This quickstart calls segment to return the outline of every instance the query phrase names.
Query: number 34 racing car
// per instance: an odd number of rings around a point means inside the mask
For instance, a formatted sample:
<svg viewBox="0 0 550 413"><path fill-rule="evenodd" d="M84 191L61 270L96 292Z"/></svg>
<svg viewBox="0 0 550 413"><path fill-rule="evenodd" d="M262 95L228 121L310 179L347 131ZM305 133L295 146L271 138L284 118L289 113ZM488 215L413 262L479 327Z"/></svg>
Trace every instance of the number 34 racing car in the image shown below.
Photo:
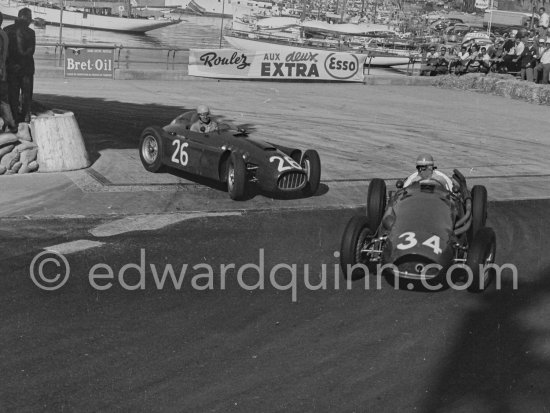
<svg viewBox="0 0 550 413"><path fill-rule="evenodd" d="M403 181L397 181L398 190L387 195L385 180L373 179L368 187L366 215L352 217L345 229L341 243L340 264L346 277L356 279L368 274L379 274L382 265L386 271L381 271L399 286L401 281L407 280L409 289L420 281L427 287L446 285L459 281L463 282L462 287L474 292L482 291L489 285L494 274L490 265L494 263L496 247L495 232L490 228L485 226L487 214L487 192L485 186L477 185L469 190L463 175L455 168L453 177L457 184L450 190L434 179L422 180L403 187Z"/></svg>
<svg viewBox="0 0 550 413"><path fill-rule="evenodd" d="M319 188L321 172L320 158L317 152L313 150L302 151L298 149L284 147L248 137L247 132L243 130L230 130L228 126L222 125L215 131L208 133L193 132L188 129L198 118L196 111L189 111L175 118L170 124L163 127L151 126L144 129L140 139L140 158L145 169L151 172L158 172L166 165L196 175L227 184L228 193L233 200L240 200L246 198L251 185L256 185L260 190L271 193L297 193L306 196L314 195Z"/></svg>

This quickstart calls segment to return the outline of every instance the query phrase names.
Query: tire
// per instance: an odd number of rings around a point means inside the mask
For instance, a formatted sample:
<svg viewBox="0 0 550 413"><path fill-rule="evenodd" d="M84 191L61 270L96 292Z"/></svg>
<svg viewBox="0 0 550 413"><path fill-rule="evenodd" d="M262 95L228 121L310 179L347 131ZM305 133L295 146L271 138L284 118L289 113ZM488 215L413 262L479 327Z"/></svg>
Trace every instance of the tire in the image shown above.
<svg viewBox="0 0 550 413"><path fill-rule="evenodd" d="M230 198L234 200L243 200L246 196L246 173L244 160L236 153L234 151L230 156L228 161L226 181L227 181L227 187Z"/></svg>
<svg viewBox="0 0 550 413"><path fill-rule="evenodd" d="M306 150L302 156L300 164L304 170L305 168L307 175L307 181L306 185L303 190L303 193L308 196L311 196L318 192L321 176L321 165L320 158L316 150Z"/></svg>
<svg viewBox="0 0 550 413"><path fill-rule="evenodd" d="M357 268L348 273L348 265L365 264L370 274L377 269L373 263L361 261L360 251L366 240L374 235L373 231L369 228L366 216L354 216L349 221L344 231L341 242L340 253L340 265L345 278L354 280L362 278L366 275L364 270Z"/></svg>
<svg viewBox="0 0 550 413"><path fill-rule="evenodd" d="M370 228L376 231L380 224L386 208L386 185L384 180L379 178L374 178L369 185L367 195L367 210L366 214Z"/></svg>
<svg viewBox="0 0 550 413"><path fill-rule="evenodd" d="M496 237L492 228L484 227L477 232L469 249L466 262L467 267L470 269L471 283L468 288L468 291L473 292L480 292L485 290L490 284L494 276L494 272L492 269L481 271L480 266L494 262L496 250Z"/></svg>
<svg viewBox="0 0 550 413"><path fill-rule="evenodd" d="M141 161L145 169L151 172L155 173L160 171L163 165L162 163L163 145L163 140L162 136L163 132L161 128L155 126L144 128L140 137L139 152Z"/></svg>
<svg viewBox="0 0 550 413"><path fill-rule="evenodd" d="M485 186L479 185L474 185L471 191L472 205L472 218L469 235L469 241L472 242L474 235L478 233L478 231L486 225L487 213L487 191Z"/></svg>
<svg viewBox="0 0 550 413"><path fill-rule="evenodd" d="M291 152L290 157L298 164L302 163L301 162L301 158L302 154L301 151L297 150Z"/></svg>

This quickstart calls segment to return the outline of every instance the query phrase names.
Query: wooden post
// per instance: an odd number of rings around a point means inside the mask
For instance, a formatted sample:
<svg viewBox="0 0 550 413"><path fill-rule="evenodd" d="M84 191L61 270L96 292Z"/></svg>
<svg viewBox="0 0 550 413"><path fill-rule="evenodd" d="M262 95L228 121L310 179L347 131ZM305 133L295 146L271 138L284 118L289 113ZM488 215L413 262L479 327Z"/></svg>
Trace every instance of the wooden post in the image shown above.
<svg viewBox="0 0 550 413"><path fill-rule="evenodd" d="M85 168L89 166L90 162L78 124L72 112L66 112L66 113L43 116L39 116L32 120L31 125L32 136L34 141L38 146L38 157L39 171L44 172L67 171Z"/></svg>

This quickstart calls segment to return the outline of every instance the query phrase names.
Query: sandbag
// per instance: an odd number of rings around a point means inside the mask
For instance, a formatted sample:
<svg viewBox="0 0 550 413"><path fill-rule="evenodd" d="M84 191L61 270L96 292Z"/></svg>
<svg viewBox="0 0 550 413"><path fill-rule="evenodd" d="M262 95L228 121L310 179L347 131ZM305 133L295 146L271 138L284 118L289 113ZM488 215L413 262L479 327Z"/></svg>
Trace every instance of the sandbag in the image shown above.
<svg viewBox="0 0 550 413"><path fill-rule="evenodd" d="M0 166L4 166L8 171L12 168L15 163L19 161L20 157L20 153L16 151L12 151L4 156L0 159Z"/></svg>
<svg viewBox="0 0 550 413"><path fill-rule="evenodd" d="M13 173L17 173L21 167L22 166L22 162L18 161L19 162L14 163L11 169L11 170Z"/></svg>
<svg viewBox="0 0 550 413"><path fill-rule="evenodd" d="M19 139L15 134L11 133L3 133L1 134L0 135L0 147L4 145L14 143L18 141Z"/></svg>
<svg viewBox="0 0 550 413"><path fill-rule="evenodd" d="M37 145L33 142L22 140L24 141L20 141L20 142L15 148L18 152L22 152L28 149L32 149L37 148Z"/></svg>
<svg viewBox="0 0 550 413"><path fill-rule="evenodd" d="M35 171L39 169L39 165L37 161L33 161L28 164L29 173Z"/></svg>
<svg viewBox="0 0 550 413"><path fill-rule="evenodd" d="M29 125L28 123L22 122L18 124L18 131L16 135L21 140L28 141L32 141Z"/></svg>
<svg viewBox="0 0 550 413"><path fill-rule="evenodd" d="M36 160L38 152L38 148L29 148L22 151L20 151L20 161L24 164L28 164L33 161Z"/></svg>
<svg viewBox="0 0 550 413"><path fill-rule="evenodd" d="M11 152L14 148L15 147L13 144L9 144L2 147L0 147L0 159L6 154Z"/></svg>

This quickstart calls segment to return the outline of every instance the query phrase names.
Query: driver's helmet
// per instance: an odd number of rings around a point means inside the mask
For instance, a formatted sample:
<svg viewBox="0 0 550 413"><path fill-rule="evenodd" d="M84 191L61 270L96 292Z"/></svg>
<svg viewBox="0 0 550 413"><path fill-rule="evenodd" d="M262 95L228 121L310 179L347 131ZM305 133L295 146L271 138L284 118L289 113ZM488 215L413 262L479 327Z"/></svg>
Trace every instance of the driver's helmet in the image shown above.
<svg viewBox="0 0 550 413"><path fill-rule="evenodd" d="M416 162L416 168L419 169L426 169L425 167L431 166L433 169L434 163L433 157L429 154L422 154L417 157Z"/></svg>
<svg viewBox="0 0 550 413"><path fill-rule="evenodd" d="M208 106L202 104L198 106L196 110L199 117L202 122L208 123L210 119L210 110Z"/></svg>

